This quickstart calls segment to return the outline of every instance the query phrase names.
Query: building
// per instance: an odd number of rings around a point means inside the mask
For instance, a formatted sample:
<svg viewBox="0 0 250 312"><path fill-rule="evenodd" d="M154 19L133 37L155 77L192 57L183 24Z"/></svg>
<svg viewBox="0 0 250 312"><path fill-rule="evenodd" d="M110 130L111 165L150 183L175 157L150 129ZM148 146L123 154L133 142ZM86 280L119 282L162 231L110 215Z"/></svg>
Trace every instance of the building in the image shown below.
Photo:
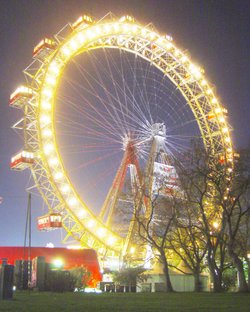
<svg viewBox="0 0 250 312"><path fill-rule="evenodd" d="M56 263L60 262L64 270L69 270L74 268L84 266L91 274L92 278L89 286L95 287L97 283L101 281L102 277L97 257L95 250L89 249L78 249L58 248L36 247L30 247L30 259L31 261L37 257L44 257L47 264L48 263ZM7 264L15 265L17 260L28 260L28 247L10 247L0 246L0 260L4 261Z"/></svg>
<svg viewBox="0 0 250 312"><path fill-rule="evenodd" d="M136 292L165 292L165 277L163 273L163 269L161 264L157 263L152 270L148 270L146 273L146 278L141 281L137 281L137 287ZM194 276L189 271L185 274L180 272L169 269L169 273L171 282L174 290L180 292L190 292L194 291ZM209 275L203 272L200 276L201 288L202 291L210 291L210 284Z"/></svg>

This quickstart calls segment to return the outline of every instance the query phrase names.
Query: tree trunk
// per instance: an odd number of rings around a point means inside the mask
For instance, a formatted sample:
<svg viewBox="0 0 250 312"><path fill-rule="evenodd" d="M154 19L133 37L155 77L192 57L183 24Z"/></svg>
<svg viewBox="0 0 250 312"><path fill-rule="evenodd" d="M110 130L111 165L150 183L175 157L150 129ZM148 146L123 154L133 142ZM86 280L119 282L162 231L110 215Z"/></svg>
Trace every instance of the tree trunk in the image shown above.
<svg viewBox="0 0 250 312"><path fill-rule="evenodd" d="M199 270L196 270L193 275L194 277L194 291L197 292L201 292L202 290L202 286L200 278L200 274Z"/></svg>
<svg viewBox="0 0 250 312"><path fill-rule="evenodd" d="M250 264L248 261L248 288L250 292Z"/></svg>
<svg viewBox="0 0 250 312"><path fill-rule="evenodd" d="M234 264L237 270L238 276L238 283L239 281L238 290L240 292L248 292L249 289L248 286L244 272L243 264L241 259L238 256L233 250L231 246L228 247L228 252L233 261Z"/></svg>
<svg viewBox="0 0 250 312"><path fill-rule="evenodd" d="M238 291L241 292L248 292L249 290L247 282L245 276L242 262L241 261L241 260L238 261L242 263L236 264L238 274L239 286Z"/></svg>
<svg viewBox="0 0 250 312"><path fill-rule="evenodd" d="M212 275L213 282L214 286L214 290L212 291L217 292L221 292L223 291L222 284L222 275L220 271L218 272L217 273L215 269Z"/></svg>
<svg viewBox="0 0 250 312"><path fill-rule="evenodd" d="M213 287L213 292L222 292L222 276L221 271L217 269L216 264L213 262L215 261L214 259L210 259L209 261L208 259L208 263L211 279L212 279Z"/></svg>
<svg viewBox="0 0 250 312"><path fill-rule="evenodd" d="M165 251L161 252L161 260L163 264L163 270L165 278L166 288L166 292L172 292L174 291L172 285L170 278L168 265L166 257L164 252Z"/></svg>
<svg viewBox="0 0 250 312"><path fill-rule="evenodd" d="M247 263L248 267L248 289L250 292L250 260L246 257L245 259Z"/></svg>

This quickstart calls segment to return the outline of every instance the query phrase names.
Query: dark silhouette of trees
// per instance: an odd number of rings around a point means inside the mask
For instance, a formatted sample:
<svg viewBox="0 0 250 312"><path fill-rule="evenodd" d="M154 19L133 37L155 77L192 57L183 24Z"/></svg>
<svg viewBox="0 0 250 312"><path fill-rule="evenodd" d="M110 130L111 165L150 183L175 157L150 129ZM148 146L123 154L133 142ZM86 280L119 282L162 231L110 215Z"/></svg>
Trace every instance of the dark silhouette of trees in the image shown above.
<svg viewBox="0 0 250 312"><path fill-rule="evenodd" d="M174 290L170 279L169 270L169 261L167 255L169 249L167 237L171 234L176 213L176 208L179 200L177 195L172 197L162 202L159 195L160 189L158 191L154 196L149 198L144 190L141 193L141 197L147 197L147 203L150 207L150 208L147 214L141 214L141 210L135 210L134 218L137 228L138 235L143 246L150 246L152 249L155 256L162 265L165 278L166 292L173 292Z"/></svg>
<svg viewBox="0 0 250 312"><path fill-rule="evenodd" d="M190 233L187 244L193 246L194 238L198 230L201 239L199 243L203 242L203 250L207 252L207 261L214 287L214 292L222 291L222 281L223 271L229 266L228 257L230 257L232 263L237 270L239 283L239 292L249 291L244 273L242 255L240 251L240 244L245 245L245 256L247 248L247 240L248 228L242 224L249 212L249 158L237 161L232 172L226 165L222 165L218 162L210 162L209 151L206 151L196 144L193 149L189 154L185 155L187 161L176 164L179 174L181 186L185 194L184 219L187 225L183 226L177 224L177 228L195 229L195 232ZM188 255L187 253L184 262L188 265Z"/></svg>
<svg viewBox="0 0 250 312"><path fill-rule="evenodd" d="M138 281L143 281L145 276L144 275L145 269L142 267L133 267L129 268L123 268L119 271L114 272L113 274L113 278L115 283L118 284L125 286L128 286L128 291L131 292L133 287L136 287Z"/></svg>
<svg viewBox="0 0 250 312"><path fill-rule="evenodd" d="M183 158L173 164L178 173L179 181L179 189L172 189L165 198L160 196L160 188L157 193L149 195L148 191L141 188L140 193L141 202L146 197L149 204L147 214L143 214L141 209L135 209L134 218L137 225L137 231L143 246L149 245L163 266L166 283L166 291L171 292L173 288L170 280L169 269L176 261L168 255L170 251L174 252L174 257L181 260L192 273L195 280L195 291L200 291L200 275L206 266L208 267L213 285L213 292L223 291L223 273L232 266L236 269L238 277L238 291L244 292L249 290L243 264L244 260L248 263L249 273L249 237L250 227L249 223L250 205L250 151L243 151L242 157L232 166L229 158L223 164L215 156L211 158L210 151L205 149L195 142L190 151L183 154ZM161 189L165 187L166 182L162 181Z"/></svg>

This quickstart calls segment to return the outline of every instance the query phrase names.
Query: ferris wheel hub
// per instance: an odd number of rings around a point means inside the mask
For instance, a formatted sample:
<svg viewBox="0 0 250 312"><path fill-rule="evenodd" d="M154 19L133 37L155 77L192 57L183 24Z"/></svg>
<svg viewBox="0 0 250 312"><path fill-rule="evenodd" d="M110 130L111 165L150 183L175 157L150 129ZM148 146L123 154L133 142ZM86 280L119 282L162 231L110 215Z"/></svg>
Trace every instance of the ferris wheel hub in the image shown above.
<svg viewBox="0 0 250 312"><path fill-rule="evenodd" d="M152 130L151 128L152 136L155 137L159 136L165 138L166 138L166 127L164 123L156 123L152 125Z"/></svg>

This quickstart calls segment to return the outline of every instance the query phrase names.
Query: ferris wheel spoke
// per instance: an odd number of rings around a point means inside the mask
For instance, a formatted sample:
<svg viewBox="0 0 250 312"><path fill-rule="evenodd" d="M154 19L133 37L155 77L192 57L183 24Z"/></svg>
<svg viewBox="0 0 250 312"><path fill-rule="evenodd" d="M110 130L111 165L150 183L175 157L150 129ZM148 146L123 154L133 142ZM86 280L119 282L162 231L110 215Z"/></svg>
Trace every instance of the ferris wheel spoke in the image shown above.
<svg viewBox="0 0 250 312"><path fill-rule="evenodd" d="M86 96L83 98L88 104L93 113L100 117L100 119L104 121L105 123L105 117L108 116L107 121L110 117L110 125L114 132L114 125L118 126L117 121L114 117L112 113L113 103L110 99L113 97L113 99L115 99L111 93L107 90L104 84L103 84L95 78L83 68L82 67L82 66L75 62L77 68L81 74L82 78L87 82L87 87L83 87L80 83L74 81L74 85L75 84L86 92L95 97L100 103L102 108L104 108L106 113L103 116L103 111L98 109L98 107L89 100L88 100ZM105 93L107 100L106 100L99 95L99 94L95 89L88 77L92 78L92 79L101 89ZM81 97L83 97L83 94L80 94Z"/></svg>
<svg viewBox="0 0 250 312"><path fill-rule="evenodd" d="M64 135L68 134L71 135L73 130L74 132L72 133L76 135L74 136L78 136L74 133L79 133L80 130L82 133L82 135L78 135L79 136L85 136L85 138L92 138L96 140L100 140L107 139L110 141L116 142L120 142L120 140L115 138L115 136L112 131L108 128L107 127L103 127L102 126L100 130L95 130L88 127L80 122L72 121L68 116L64 118L62 118L62 122L64 126L63 128L64 129L59 131L60 134L64 134ZM107 131L100 131L101 129L105 129Z"/></svg>
<svg viewBox="0 0 250 312"><path fill-rule="evenodd" d="M143 116L144 124L151 123L152 123L152 119L149 107L148 108L147 89L145 88L145 84L139 85L139 81L143 80L146 78L144 76L138 75L138 69L137 71L138 68L140 73L141 69L140 59L135 56L134 59L133 65L132 65L130 60L128 60L128 56L125 52L123 54L128 62L128 67L130 70L132 75L132 79L133 83L131 88L127 87L132 97L133 101L133 108L136 113L140 116ZM136 90L139 94L139 98L140 99L136 100ZM143 111L143 108L145 109L147 110ZM148 65L147 63L146 66Z"/></svg>
<svg viewBox="0 0 250 312"><path fill-rule="evenodd" d="M111 123L112 122L117 125L117 127L123 128L123 124L117 111L116 105L119 105L120 101L119 102L119 98L112 94L112 92L108 91L108 90L100 73L97 66L96 65L92 59L91 60L91 61L96 73L97 73L98 84L102 87L106 95L107 99L107 100L104 104L107 111L111 119ZM112 76L111 79L109 79L113 82ZM116 88L115 91L117 94Z"/></svg>
<svg viewBox="0 0 250 312"><path fill-rule="evenodd" d="M108 63L108 69L107 71L103 65L102 68L106 75L107 79L111 78L112 82L117 94L120 93L122 96L115 100L118 105L113 105L113 109L117 110L117 106L120 107L119 111L123 118L118 117L120 120L120 127L127 123L127 121L133 121L131 122L137 121L137 125L139 126L143 125L143 120L146 120L143 110L141 110L139 105L134 106L134 110L132 109L128 109L128 104L132 104L134 100L134 96L130 88L124 79L123 70L121 71L118 66L114 61L112 55L109 55L109 57L112 61L112 64L119 78L120 79L114 79L112 71L110 75L111 67L108 60L107 51L104 56ZM122 85L121 87L118 80L122 80ZM101 64L99 64L95 67L100 67ZM137 115L134 114L136 111Z"/></svg>
<svg viewBox="0 0 250 312"><path fill-rule="evenodd" d="M84 189L84 191L86 194L92 190L98 188L100 183L100 182L104 182L111 177L112 180L113 176L113 172L117 171L119 165L118 161L117 163L114 163L113 165L98 171L98 174L89 178L87 183Z"/></svg>
<svg viewBox="0 0 250 312"><path fill-rule="evenodd" d="M135 113L137 114L138 126L145 124L147 120L145 113L142 108L144 107L145 100L142 95L147 93L142 90L138 85L138 89L140 93L140 97L141 101L139 102L136 101L133 92L124 77L124 69L119 69L119 64L115 64L114 60L111 54L109 57L112 61L112 64L117 74L121 78L117 80L113 78L112 79L114 85L117 90L121 93L122 93L122 98L126 99L125 100L118 103L120 105L122 114L124 117L121 121L121 125L126 122L126 119L130 116L134 116L135 119ZM103 71L105 71L108 79L110 76L107 70L106 72L104 67ZM136 73L132 72L134 76L134 80L136 81ZM127 65L128 69L129 68L131 67L129 61ZM120 79L122 82L122 87L118 82ZM128 105L129 105L133 108L132 109L128 109ZM105 54L107 60L107 51ZM109 72L111 66L109 64ZM120 61L123 67L124 66L122 62ZM131 105L132 103L135 104L136 102L136 105ZM126 114L123 112L126 111ZM143 105L139 105L142 103Z"/></svg>
<svg viewBox="0 0 250 312"><path fill-rule="evenodd" d="M101 111L99 111L97 107L93 104L83 95L79 89L81 89L81 87L79 83L73 82L71 81L70 83L79 96L81 101L80 102L86 103L92 109L92 113L91 120L94 121L95 121L101 125L106 125L106 123L107 119L105 119L105 115L103 115ZM110 130L112 134L114 131L115 130L113 125L110 121L109 125L112 130ZM83 116L88 115L88 111L86 108L83 112ZM77 112L78 110L79 105L75 104L74 106L76 110ZM100 100L100 97L97 98ZM77 86L78 84L78 88ZM75 103L77 103L76 101ZM72 102L71 103L72 105Z"/></svg>
<svg viewBox="0 0 250 312"><path fill-rule="evenodd" d="M106 101L102 99L101 101L102 105L105 109L106 110L108 110L108 114L110 115L112 110L116 112L116 116L117 116L117 112L119 113L123 112L117 109L118 105L115 104L119 104L122 105L117 98L116 99L112 93L107 91L105 86L103 86L100 82L95 79L95 81L101 88L106 90L106 93L109 93L109 97L116 103ZM123 121L118 121L121 120L119 116L117 120L116 119L116 124L119 123L119 125L118 129L122 128L121 127L120 125L122 124L126 124L127 122L126 120L130 120L133 122L137 119L131 114L133 113L128 111L128 113L125 120L125 118L125 116ZM92 95L96 96L98 99L99 100L100 98L96 91L94 90L93 89ZM84 91L89 92L91 92L86 88L84 88ZM112 114L112 120L110 121L113 125L113 116ZM137 118L138 124L142 122L138 119ZM86 74L87 75L92 76L87 71ZM110 107L110 109L107 108Z"/></svg>
<svg viewBox="0 0 250 312"><path fill-rule="evenodd" d="M81 144L80 146L76 145L69 144L61 146L61 150L63 150L67 151L67 154L76 154L78 153L83 154L100 152L117 151L117 147L113 145L108 146L108 145L105 141L105 145L103 144L95 145L97 144L87 144L83 145Z"/></svg>
<svg viewBox="0 0 250 312"><path fill-rule="evenodd" d="M104 132L96 132L97 135L103 135L107 132L109 132L109 135L113 137L117 134L117 132L115 128L111 126L111 121L109 124L107 118L105 118L105 114L102 114L102 118L98 118L94 115L95 111L91 115L88 111L84 111L83 114L84 119L90 120L91 124L99 125L98 126L99 128L104 130ZM73 124L78 125L80 129L81 128L90 132L91 129L88 124L82 123L82 121L78 123L71 121L72 120L72 116L65 115L64 118L68 120L68 126L73 125ZM69 101L67 102L70 103L71 108L74 108L75 112L78 113L78 106L75 102Z"/></svg>
<svg viewBox="0 0 250 312"><path fill-rule="evenodd" d="M95 165L99 162L101 162L105 160L105 159L109 159L112 156L121 152L116 150L109 153L103 154L99 156L88 161L85 161L79 164L75 169L71 169L70 172L81 169L83 169L91 165Z"/></svg>
<svg viewBox="0 0 250 312"><path fill-rule="evenodd" d="M197 120L198 119L193 119L185 121L184 121L180 123L176 123L175 121L174 125L171 126L173 127L168 127L167 130L168 133L170 133L174 131L176 132L177 129L181 129L187 126L189 126L193 124L195 125Z"/></svg>
<svg viewBox="0 0 250 312"><path fill-rule="evenodd" d="M124 123L125 118L124 115L124 111L128 111L126 110L127 104L127 97L125 92L121 92L122 88L117 81L117 77L115 78L114 79L114 74L118 74L119 81L122 76L121 76L119 72L113 62L112 63L112 64L116 71L116 73L114 73L111 69L110 61L104 48L104 52L105 60L107 65L107 69L106 73L109 80L109 76L114 90L115 90L115 94L117 99L117 103L119 106L119 110L121 114L121 117L118 113L116 109L114 109L114 113L116 118L118 118L121 129L124 134L127 133L126 125ZM123 86L124 88L124 84L123 82Z"/></svg>

